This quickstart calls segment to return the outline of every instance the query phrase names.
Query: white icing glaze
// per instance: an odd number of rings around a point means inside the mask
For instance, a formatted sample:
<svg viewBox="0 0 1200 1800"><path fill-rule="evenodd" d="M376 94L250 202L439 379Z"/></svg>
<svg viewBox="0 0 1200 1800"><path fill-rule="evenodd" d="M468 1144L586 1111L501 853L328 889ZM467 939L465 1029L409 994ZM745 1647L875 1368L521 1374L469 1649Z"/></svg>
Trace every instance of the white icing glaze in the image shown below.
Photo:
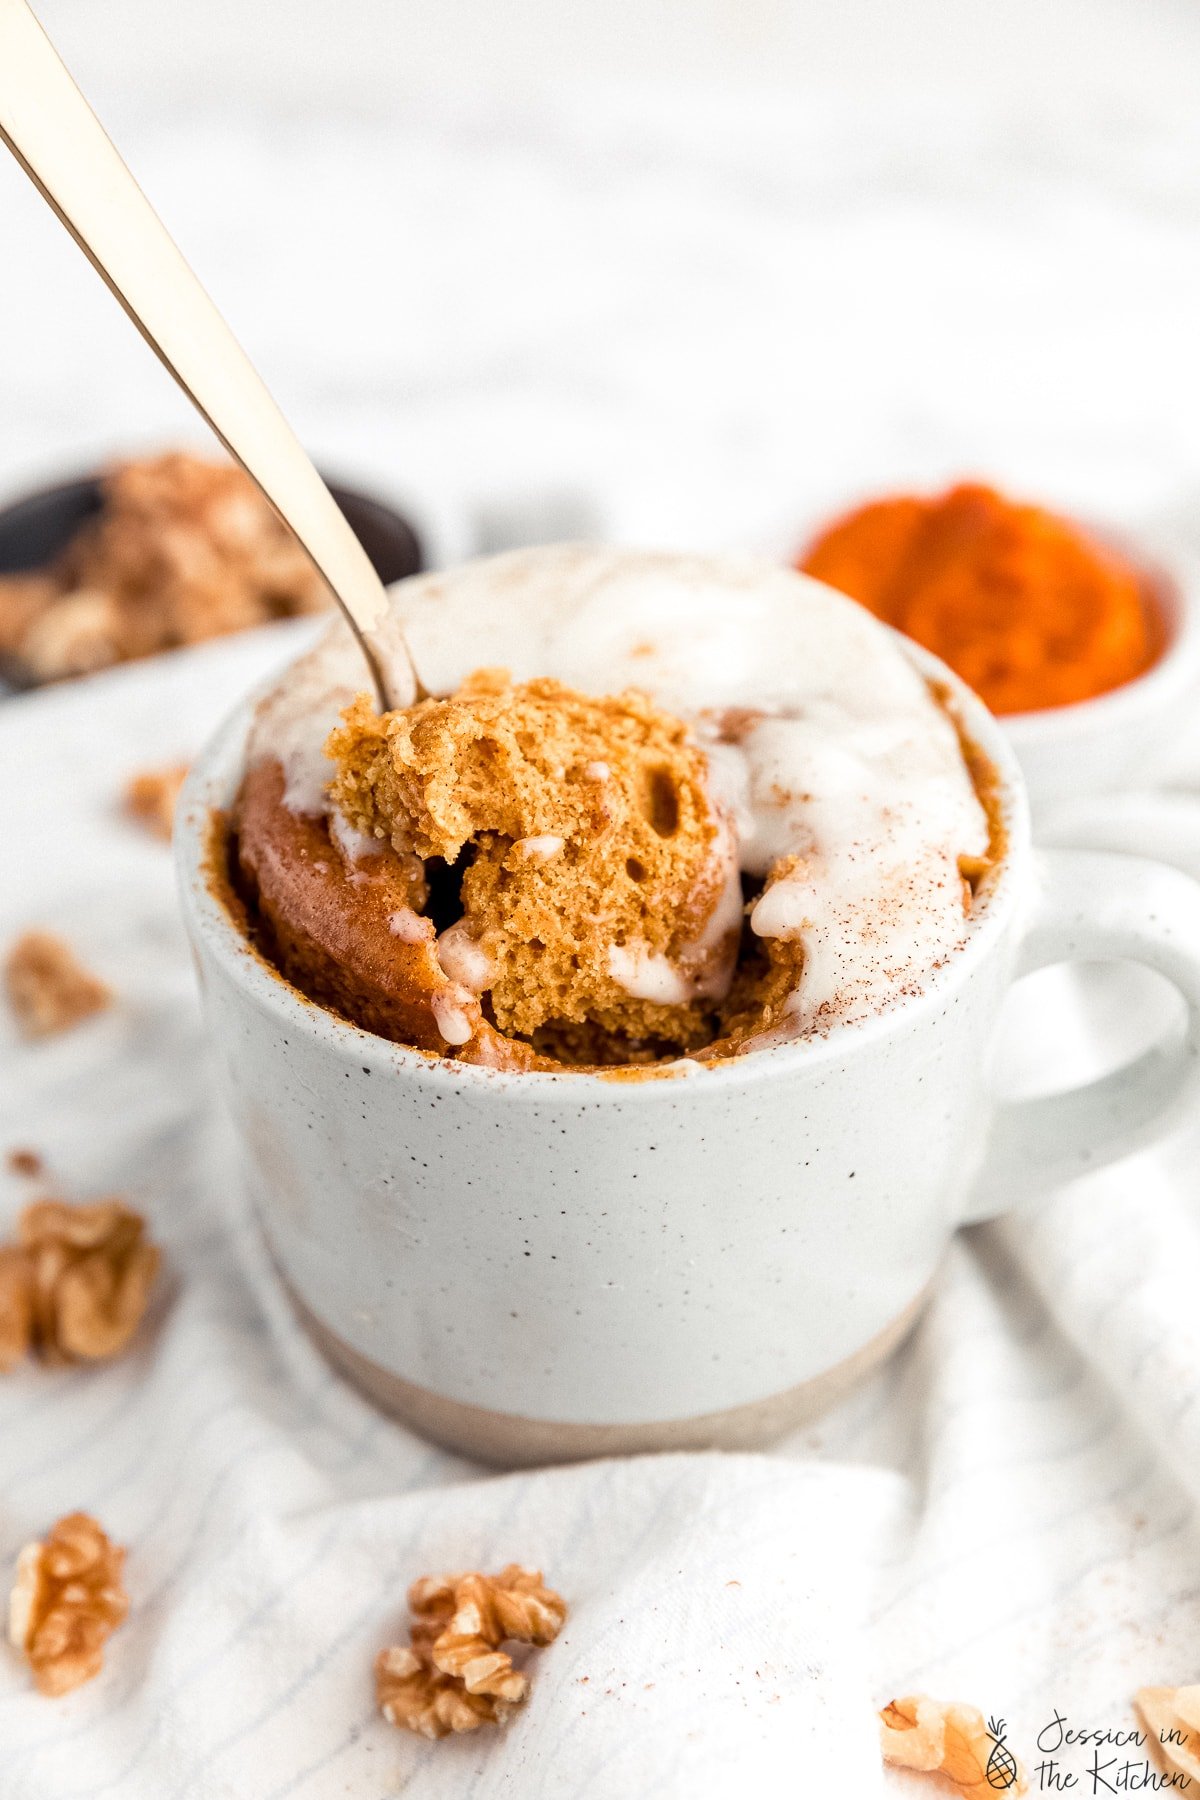
<svg viewBox="0 0 1200 1800"><path fill-rule="evenodd" d="M327 810L330 835L347 861L351 863L365 857L379 855L385 846L383 842L359 830L349 823L338 808L330 806L322 794L322 805L315 810ZM310 807L295 807L285 791L285 803L294 810L314 810Z"/></svg>
<svg viewBox="0 0 1200 1800"><path fill-rule="evenodd" d="M729 817L719 814L714 856L723 867L722 883L717 901L699 937L680 952L680 960L691 972L692 996L723 1000L728 993L734 974L744 906L737 836Z"/></svg>
<svg viewBox="0 0 1200 1800"><path fill-rule="evenodd" d="M473 1026L466 1004L471 997L452 983L446 991L437 991L432 995L430 1004L439 1033L447 1044L457 1046L467 1043L472 1036Z"/></svg>
<svg viewBox="0 0 1200 1800"><path fill-rule="evenodd" d="M564 848L564 840L560 835L551 833L533 835L517 840L514 847L526 859L548 861L556 857Z"/></svg>
<svg viewBox="0 0 1200 1800"><path fill-rule="evenodd" d="M646 946L610 945L608 953L609 972L630 997L660 1004L684 1004L695 998L695 991L680 968L664 954L651 951Z"/></svg>
<svg viewBox="0 0 1200 1800"><path fill-rule="evenodd" d="M434 934L433 922L406 906L391 912L388 916L389 929L402 943L417 944L429 940Z"/></svg>
<svg viewBox="0 0 1200 1800"><path fill-rule="evenodd" d="M441 968L448 977L472 993L479 994L491 987L496 975L495 963L478 939L471 934L465 922L460 920L446 929L437 940L437 954Z"/></svg>
<svg viewBox="0 0 1200 1800"><path fill-rule="evenodd" d="M961 940L965 924L958 855L986 848L986 823L964 771L954 729L939 709L931 706L932 719L919 737L902 715L858 724L853 732L836 736L809 720L765 720L740 743L756 830L746 849L747 867L761 873L789 849L800 857L794 869L767 887L751 912L751 927L760 937L802 938L805 954L804 976L788 1007L808 1027L824 1014L859 1016L885 995L936 966Z"/></svg>
<svg viewBox="0 0 1200 1800"><path fill-rule="evenodd" d="M312 651L297 660L259 706L251 736L251 760L257 746L269 746L269 753L280 761L284 776L284 803L298 814L322 814L328 810L326 788L335 770L323 752L324 742L342 710L366 684L359 676L360 656L347 631L347 641L340 642L337 633L327 634Z"/></svg>
<svg viewBox="0 0 1200 1800"><path fill-rule="evenodd" d="M394 587L384 650L397 683L407 679L394 634L402 627L430 690L448 694L478 666L506 666L517 681L545 675L595 695L638 686L676 715L692 720L708 758L713 793L727 816L742 870L762 878L783 857L797 857L796 868L766 889L751 914L756 933L802 940L805 964L792 1004L795 1032L866 1015L926 975L960 944L965 928L957 857L985 851L988 829L951 724L892 634L842 595L790 570L752 559L645 554L569 545L522 551L413 579ZM365 686L358 650L338 622L259 710L250 755L281 757L289 806L321 811L329 768L320 748L342 705ZM620 981L642 985L666 980L631 952ZM733 883L726 880L720 912L727 931L736 923ZM740 717L723 743L721 716L732 708Z"/></svg>
<svg viewBox="0 0 1200 1800"><path fill-rule="evenodd" d="M702 998L721 1000L727 995L733 978L743 913L743 901L736 838L728 821L718 815L718 831L712 854L721 870L721 885L715 905L699 937L681 947L675 959L651 950L644 944L613 945L608 950L608 971L632 998L667 1004L683 1004Z"/></svg>

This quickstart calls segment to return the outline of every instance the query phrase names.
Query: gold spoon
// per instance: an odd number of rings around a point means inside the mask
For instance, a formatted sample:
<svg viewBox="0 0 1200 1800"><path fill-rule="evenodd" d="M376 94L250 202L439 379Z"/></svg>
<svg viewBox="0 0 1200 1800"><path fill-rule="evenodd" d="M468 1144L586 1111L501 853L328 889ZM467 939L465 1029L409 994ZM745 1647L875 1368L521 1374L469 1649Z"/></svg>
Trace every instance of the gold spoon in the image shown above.
<svg viewBox="0 0 1200 1800"><path fill-rule="evenodd" d="M337 599L362 649L383 709L404 703L393 698L371 635L387 613L387 595L363 548L262 381L133 178L24 0L0 0L0 136L92 263L138 329L229 452L255 482L280 519L292 530ZM417 699L427 697L405 645Z"/></svg>

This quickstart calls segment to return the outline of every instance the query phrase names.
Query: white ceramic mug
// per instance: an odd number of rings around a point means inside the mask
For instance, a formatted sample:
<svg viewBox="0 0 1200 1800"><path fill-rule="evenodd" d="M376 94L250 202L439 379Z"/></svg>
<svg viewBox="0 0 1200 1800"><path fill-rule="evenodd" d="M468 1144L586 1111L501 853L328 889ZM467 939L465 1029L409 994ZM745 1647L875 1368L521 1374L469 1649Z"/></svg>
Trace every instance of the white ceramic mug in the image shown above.
<svg viewBox="0 0 1200 1800"><path fill-rule="evenodd" d="M183 796L177 840L184 903L223 1087L241 1137L248 1179L275 1259L301 1313L330 1356L371 1394L418 1429L469 1454L511 1463L670 1447L755 1445L806 1419L896 1343L914 1317L954 1228L1032 1198L1151 1140L1200 1088L1200 888L1177 871L1125 857L1062 852L1035 859L1014 753L985 709L934 659L912 650L919 667L950 687L968 731L998 768L1008 843L1002 864L970 918L965 944L915 997L829 1034L706 1066L684 1061L646 1080L580 1073L507 1073L430 1058L359 1030L294 992L248 945L210 876L209 815L232 804L242 775L249 708L243 708L198 761ZM1059 1096L996 1107L985 1072L1004 994L1018 972L1060 960L1130 958L1166 974L1186 1000L1186 1027L1107 1079Z"/></svg>

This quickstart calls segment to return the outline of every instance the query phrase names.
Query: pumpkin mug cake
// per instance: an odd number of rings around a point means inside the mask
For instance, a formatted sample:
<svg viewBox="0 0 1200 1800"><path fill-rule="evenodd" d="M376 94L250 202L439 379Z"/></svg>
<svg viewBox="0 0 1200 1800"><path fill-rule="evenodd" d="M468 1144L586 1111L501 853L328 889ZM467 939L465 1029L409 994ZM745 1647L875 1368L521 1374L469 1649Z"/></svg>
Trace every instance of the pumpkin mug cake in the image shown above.
<svg viewBox="0 0 1200 1800"><path fill-rule="evenodd" d="M896 639L831 590L782 571L572 549L511 555L407 585L403 610L439 696L380 715L340 633L320 644L259 706L233 825L233 875L261 949L297 987L371 1031L431 1053L507 1070L654 1063L686 1054L708 1060L827 1030L908 995L961 944L972 899L998 849L983 760L965 750L944 693L911 665ZM740 668L715 651L709 610L720 615L717 642L745 628ZM493 620L487 643L516 667L474 667L481 621Z"/></svg>
<svg viewBox="0 0 1200 1800"><path fill-rule="evenodd" d="M509 1462L694 1445L751 1446L810 1416L897 1343L916 1315L955 1224L1009 1207L1152 1136L1194 1089L1200 1031L1200 909L1192 883L1153 865L1067 854L1034 864L1020 774L996 722L946 668L827 586L762 562L562 547L512 554L399 584L375 642L396 704L379 711L349 632L336 622L321 643L234 717L191 771L175 828L183 895L220 1076L271 1251L300 1314L326 1353L377 1400L424 1432L471 1454ZM987 1050L1015 965L1110 955L1136 957L1165 973L1187 999L1188 1029L1162 1049L1151 1084L1135 1068L1052 1101L999 1106L987 1083ZM428 697L405 691L408 645Z"/></svg>

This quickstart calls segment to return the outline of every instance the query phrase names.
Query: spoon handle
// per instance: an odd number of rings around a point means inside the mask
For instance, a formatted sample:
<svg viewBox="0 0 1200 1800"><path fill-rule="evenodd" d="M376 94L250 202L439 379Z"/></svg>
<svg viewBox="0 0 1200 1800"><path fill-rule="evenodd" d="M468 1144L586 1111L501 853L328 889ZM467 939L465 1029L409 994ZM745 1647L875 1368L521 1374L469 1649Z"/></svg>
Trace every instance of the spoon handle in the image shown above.
<svg viewBox="0 0 1200 1800"><path fill-rule="evenodd" d="M299 540L340 603L362 647L384 707L391 703L369 636L387 612L386 593L367 556L274 400L130 173L24 0L0 0L0 136L93 264L142 335L219 438Z"/></svg>

